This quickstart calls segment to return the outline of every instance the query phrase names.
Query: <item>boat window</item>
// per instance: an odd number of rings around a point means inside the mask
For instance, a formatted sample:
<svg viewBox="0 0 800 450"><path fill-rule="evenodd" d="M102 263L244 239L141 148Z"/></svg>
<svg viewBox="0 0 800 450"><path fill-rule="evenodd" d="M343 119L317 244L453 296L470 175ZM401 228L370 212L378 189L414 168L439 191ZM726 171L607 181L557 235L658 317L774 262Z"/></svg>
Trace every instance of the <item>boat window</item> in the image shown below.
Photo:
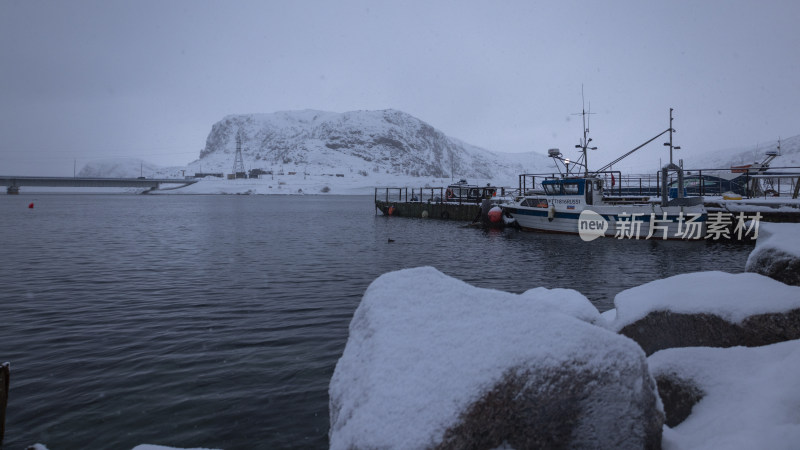
<svg viewBox="0 0 800 450"><path fill-rule="evenodd" d="M547 199L543 198L526 198L521 204L521 206L535 207L542 208L547 208L548 204Z"/></svg>
<svg viewBox="0 0 800 450"><path fill-rule="evenodd" d="M579 187L577 183L564 183L563 186L563 190L565 195L578 195L579 193Z"/></svg>
<svg viewBox="0 0 800 450"><path fill-rule="evenodd" d="M548 195L562 195L561 186L563 186L559 183L560 184L543 184L543 187L545 191Z"/></svg>

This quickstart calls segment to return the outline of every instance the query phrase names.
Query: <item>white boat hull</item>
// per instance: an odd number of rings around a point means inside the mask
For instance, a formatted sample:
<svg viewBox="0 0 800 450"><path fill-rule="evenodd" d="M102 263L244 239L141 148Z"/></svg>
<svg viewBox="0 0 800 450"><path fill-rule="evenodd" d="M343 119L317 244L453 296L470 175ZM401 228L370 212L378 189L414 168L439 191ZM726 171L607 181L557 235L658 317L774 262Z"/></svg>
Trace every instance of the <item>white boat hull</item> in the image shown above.
<svg viewBox="0 0 800 450"><path fill-rule="evenodd" d="M520 227L525 230L575 234L582 234L581 225L586 230L587 220L581 221L581 212L588 210L594 212L605 221L603 235L612 237L638 239L668 239L697 240L704 239L706 234L705 211L702 206L671 206L663 207L655 205L636 205L622 206L600 205L582 208L577 205L575 209L555 208L542 208L522 207L518 205L508 205L503 208L517 221Z"/></svg>

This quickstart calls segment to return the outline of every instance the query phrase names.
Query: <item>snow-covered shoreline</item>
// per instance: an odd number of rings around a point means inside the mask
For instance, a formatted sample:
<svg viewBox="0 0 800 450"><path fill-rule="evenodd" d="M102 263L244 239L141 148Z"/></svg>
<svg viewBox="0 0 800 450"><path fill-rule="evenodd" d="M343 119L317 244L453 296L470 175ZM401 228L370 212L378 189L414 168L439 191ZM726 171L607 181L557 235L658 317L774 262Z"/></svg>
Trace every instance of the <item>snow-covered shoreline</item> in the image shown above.
<svg viewBox="0 0 800 450"><path fill-rule="evenodd" d="M516 448L542 447L548 442L575 448L595 447L688 449L703 448L753 449L758 448L793 449L800 438L800 390L794 378L800 369L800 288L754 273L695 272L658 280L618 293L614 310L601 314L578 291L536 288L519 295L474 287L427 267L386 273L371 283L352 319L348 342L330 382L331 448L458 448L462 446ZM771 246L785 244L794 253L799 224L781 224L768 232ZM636 379L636 361L647 353L643 381ZM647 341L654 335L665 339L648 352ZM652 390L660 398L654 407L647 397ZM652 420L661 421L654 430Z"/></svg>
<svg viewBox="0 0 800 450"><path fill-rule="evenodd" d="M64 188L25 186L20 189L20 195L29 194L139 194L148 191L147 195L374 195L376 188L404 188L413 189L445 187L457 181L449 178L432 178L395 175L367 176L349 174L341 176L331 175L301 175L264 175L255 179L237 179L231 180L213 177L206 177L191 185L180 187L179 180L173 185L164 185L159 189L150 191L142 188ZM469 184L511 187L511 180L468 179ZM390 194L396 197L398 191L393 189ZM5 189L1 189L0 195L5 194Z"/></svg>

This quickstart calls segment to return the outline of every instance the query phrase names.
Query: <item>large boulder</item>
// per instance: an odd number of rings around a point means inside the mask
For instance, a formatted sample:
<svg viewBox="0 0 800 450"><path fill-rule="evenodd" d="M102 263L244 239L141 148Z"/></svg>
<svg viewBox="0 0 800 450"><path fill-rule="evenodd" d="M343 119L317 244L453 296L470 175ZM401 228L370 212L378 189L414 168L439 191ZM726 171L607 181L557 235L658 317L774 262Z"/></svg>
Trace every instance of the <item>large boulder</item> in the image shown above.
<svg viewBox="0 0 800 450"><path fill-rule="evenodd" d="M794 223L770 223L762 222L759 229L759 233L755 248L749 256L745 268L746 272L755 272L793 286L800 286L800 224Z"/></svg>
<svg viewBox="0 0 800 450"><path fill-rule="evenodd" d="M699 346L718 347L745 346L758 346L800 338L800 287L789 286L764 276L752 273L732 274L721 272L701 272L674 276L669 278L655 281L621 292L615 297L616 315L610 325L611 329L636 341L648 355L666 348Z"/></svg>
<svg viewBox="0 0 800 450"><path fill-rule="evenodd" d="M662 350L647 358L650 370L657 380L669 427L664 430L663 443L665 448L708 449L724 448L730 450L762 448L775 449L796 449L800 440L800 391L797 378L800 368L800 339L756 348L738 347L724 349L700 347Z"/></svg>
<svg viewBox="0 0 800 450"><path fill-rule="evenodd" d="M330 445L332 449L367 448L494 448L505 445L515 448L660 448L663 416L654 381L649 373L644 352L631 340L593 324L601 319L596 309L581 294L571 290L538 288L519 295L473 287L427 267L384 274L370 285L352 319L348 342L330 382Z"/></svg>

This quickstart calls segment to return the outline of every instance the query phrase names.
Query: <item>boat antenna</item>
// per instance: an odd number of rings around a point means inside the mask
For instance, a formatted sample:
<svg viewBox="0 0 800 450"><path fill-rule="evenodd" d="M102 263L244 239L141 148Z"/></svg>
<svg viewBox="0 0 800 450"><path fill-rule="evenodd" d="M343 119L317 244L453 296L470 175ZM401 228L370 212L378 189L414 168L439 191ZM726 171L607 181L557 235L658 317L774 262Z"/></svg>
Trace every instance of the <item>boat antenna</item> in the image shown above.
<svg viewBox="0 0 800 450"><path fill-rule="evenodd" d="M582 112L573 114L574 115L582 115L583 133L583 137L579 144L575 144L575 148L581 149L582 155L577 164L584 166L584 176L587 177L589 173L588 168L588 164L587 149L596 150L598 147L588 147L589 143L593 139L588 138L589 130L589 116L594 113L589 112L591 108L590 104L588 113L585 107L585 102L584 89L582 84Z"/></svg>
<svg viewBox="0 0 800 450"><path fill-rule="evenodd" d="M673 150L678 150L682 147L673 145L673 134L676 130L672 127L673 119L673 108L670 108L670 123L668 131L669 131L669 141L662 145L670 147L670 165L673 165Z"/></svg>

